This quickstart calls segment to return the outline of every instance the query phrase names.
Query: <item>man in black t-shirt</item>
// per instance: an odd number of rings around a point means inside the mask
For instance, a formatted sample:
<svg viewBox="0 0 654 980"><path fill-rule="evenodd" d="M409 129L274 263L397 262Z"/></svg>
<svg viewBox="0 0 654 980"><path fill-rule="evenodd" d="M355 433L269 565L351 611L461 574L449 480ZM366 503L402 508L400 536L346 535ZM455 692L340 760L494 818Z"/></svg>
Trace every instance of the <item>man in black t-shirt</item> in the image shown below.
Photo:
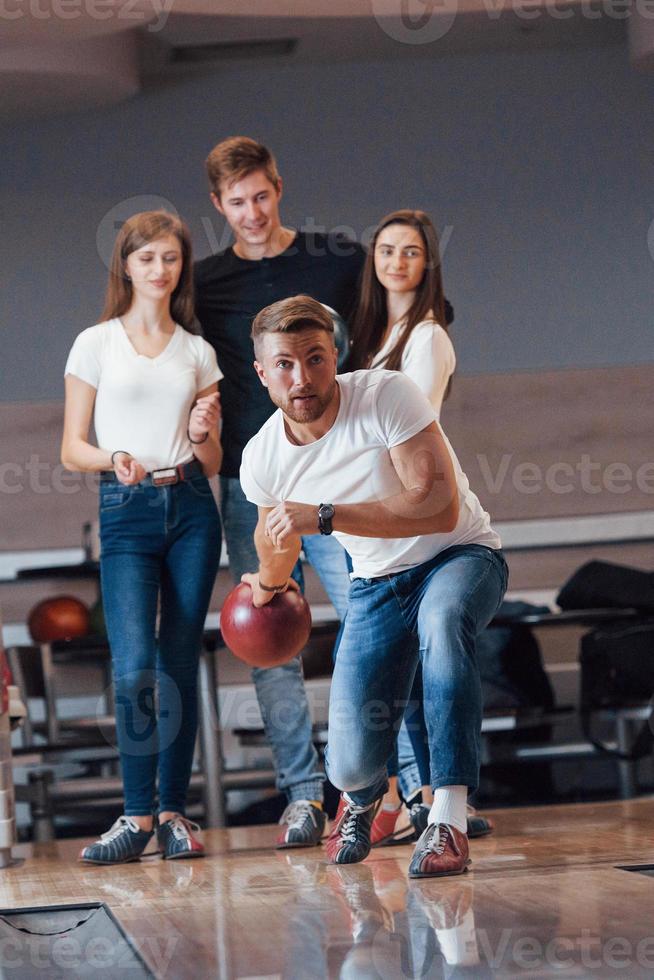
<svg viewBox="0 0 654 980"><path fill-rule="evenodd" d="M257 508L245 499L238 477L243 449L275 409L253 368L254 352L250 335L253 318L264 306L299 293L311 296L348 318L356 300L357 283L365 255L361 246L342 237L301 232L282 225L278 210L283 188L273 155L263 145L241 136L218 143L207 159L212 202L229 224L236 238L232 246L195 264L196 312L206 339L214 346L224 377L220 383L223 425L222 438L224 453L220 479L222 517L231 573L235 581L259 568L253 538L258 516ZM281 820L286 825L277 845L283 848L318 844L326 823L322 805L324 779L312 740L311 721L299 658L282 667L252 670L267 737L273 751L278 787L287 793L289 804ZM304 554L313 565L340 618L345 612L349 581L343 548L330 536L315 535L304 539Z"/></svg>

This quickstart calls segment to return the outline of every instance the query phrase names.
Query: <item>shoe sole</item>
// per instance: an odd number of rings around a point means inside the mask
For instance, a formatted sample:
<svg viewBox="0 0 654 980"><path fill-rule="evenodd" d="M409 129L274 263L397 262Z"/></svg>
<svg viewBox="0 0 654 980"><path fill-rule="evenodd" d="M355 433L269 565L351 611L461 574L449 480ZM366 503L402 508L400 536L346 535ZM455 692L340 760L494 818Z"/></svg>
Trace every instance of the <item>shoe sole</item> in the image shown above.
<svg viewBox="0 0 654 980"><path fill-rule="evenodd" d="M408 872L408 877L414 879L439 877L458 876L467 872L471 862L469 859L463 868L455 871L437 872Z"/></svg>
<svg viewBox="0 0 654 980"><path fill-rule="evenodd" d="M373 848L381 846L384 847L393 846L410 843L416 843L420 836L411 825L396 831L388 837L372 845Z"/></svg>
<svg viewBox="0 0 654 980"><path fill-rule="evenodd" d="M394 829L392 833L378 840L371 844L371 848L390 846L404 842L410 839L417 840L413 827L410 824L398 829Z"/></svg>
<svg viewBox="0 0 654 980"><path fill-rule="evenodd" d="M163 852L160 852L163 860L171 860L186 859L201 858L206 856L204 851L200 852L194 851L190 851L186 852L181 852L177 854L167 855Z"/></svg>
<svg viewBox="0 0 654 980"><path fill-rule="evenodd" d="M135 862L140 860L143 855L138 855L136 856L130 857L118 860L106 861L83 857L78 858L79 862L87 864L101 865L108 866Z"/></svg>
<svg viewBox="0 0 654 980"><path fill-rule="evenodd" d="M291 842L277 843L274 848L280 850L293 849L299 849L321 846L321 840L314 842Z"/></svg>

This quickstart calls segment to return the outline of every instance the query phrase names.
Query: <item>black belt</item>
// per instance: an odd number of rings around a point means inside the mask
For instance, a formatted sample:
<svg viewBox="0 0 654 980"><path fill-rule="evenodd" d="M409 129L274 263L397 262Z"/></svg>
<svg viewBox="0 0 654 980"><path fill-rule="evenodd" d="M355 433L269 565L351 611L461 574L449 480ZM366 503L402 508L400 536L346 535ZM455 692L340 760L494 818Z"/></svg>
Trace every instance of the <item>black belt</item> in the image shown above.
<svg viewBox="0 0 654 980"><path fill-rule="evenodd" d="M194 457L191 461L173 467L157 469L147 474L142 482L156 486L173 485L196 476L204 475L201 463ZM103 471L100 475L100 483L120 483L114 471Z"/></svg>

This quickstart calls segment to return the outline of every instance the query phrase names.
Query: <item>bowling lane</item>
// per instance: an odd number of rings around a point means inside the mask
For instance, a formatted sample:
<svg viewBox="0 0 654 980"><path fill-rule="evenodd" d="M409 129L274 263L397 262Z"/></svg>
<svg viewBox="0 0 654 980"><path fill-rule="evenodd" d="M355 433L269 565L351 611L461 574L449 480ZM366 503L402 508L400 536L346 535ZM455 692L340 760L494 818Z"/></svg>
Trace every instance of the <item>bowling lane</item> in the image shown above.
<svg viewBox="0 0 654 980"><path fill-rule="evenodd" d="M654 863L654 800L495 811L496 834L471 843L473 869L463 877L409 882L406 876L411 847L377 849L364 864L339 868L325 864L322 848L279 853L273 849L276 827L246 828L207 832L208 858L192 862L163 862L157 856L118 868L84 867L73 861L81 842L67 841L17 848L25 863L5 871L0 882L0 906L7 907L94 900L108 903L158 977L358 977L436 977L458 967L475 977L650 977L654 974L653 877L616 869L616 865Z"/></svg>

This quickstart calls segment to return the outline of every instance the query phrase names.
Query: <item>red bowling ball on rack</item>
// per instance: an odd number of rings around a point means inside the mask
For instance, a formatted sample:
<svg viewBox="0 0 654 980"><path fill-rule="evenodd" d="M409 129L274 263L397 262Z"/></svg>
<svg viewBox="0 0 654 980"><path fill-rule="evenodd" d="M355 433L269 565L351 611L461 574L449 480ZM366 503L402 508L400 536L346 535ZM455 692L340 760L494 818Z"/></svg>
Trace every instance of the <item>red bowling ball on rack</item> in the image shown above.
<svg viewBox="0 0 654 980"><path fill-rule="evenodd" d="M250 666L267 668L281 665L289 661L301 651L308 641L312 623L309 605L300 593L292 590L276 594L270 602L259 608L253 606L251 587L246 583L239 583L226 597L220 616L220 628L224 641L233 654Z"/></svg>

